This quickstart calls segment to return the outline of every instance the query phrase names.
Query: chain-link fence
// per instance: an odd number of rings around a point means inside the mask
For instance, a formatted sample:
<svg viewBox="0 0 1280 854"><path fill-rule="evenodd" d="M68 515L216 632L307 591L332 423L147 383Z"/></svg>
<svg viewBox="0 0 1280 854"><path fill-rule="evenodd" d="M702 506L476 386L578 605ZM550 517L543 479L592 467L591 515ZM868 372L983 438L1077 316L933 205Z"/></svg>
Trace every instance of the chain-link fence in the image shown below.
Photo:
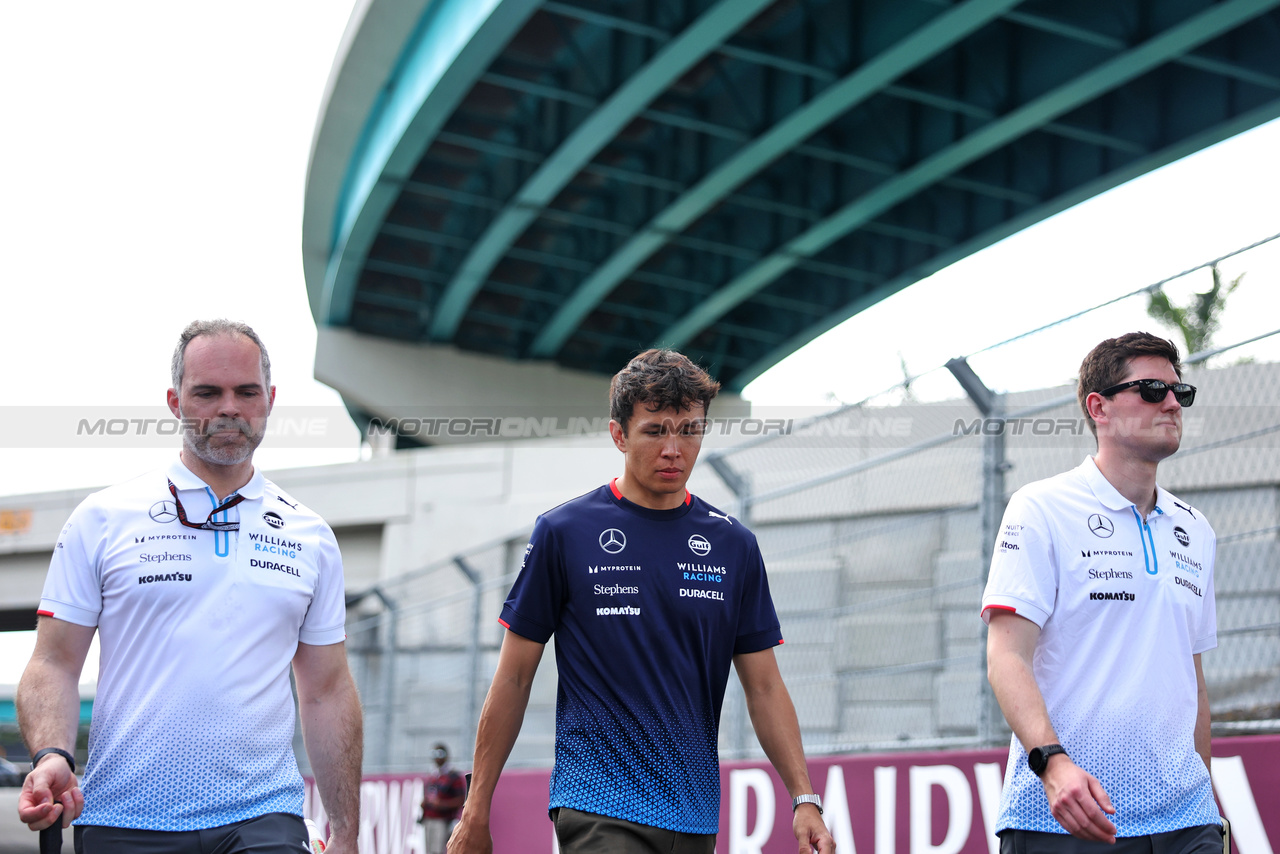
<svg viewBox="0 0 1280 854"><path fill-rule="evenodd" d="M1073 329L1112 328L1101 321L1125 301L1139 301L1171 279L951 363L937 377L953 377L949 398L927 403L913 399L918 377L865 401L729 448L706 453L700 465L711 465L736 497L735 514L748 521L760 540L786 642L777 652L810 753L992 744L1009 736L985 680L985 628L979 617L980 598L1003 506L1014 489L1077 466L1096 446L1079 413L1072 385L1006 394L989 393L980 376L1005 362L1044 357ZM1202 656L1217 733L1280 729L1280 352L1280 335L1271 332L1187 358L1186 379L1201 388L1195 406L1186 411L1182 450L1161 465L1160 484L1208 515L1219 537L1216 579L1220 647ZM460 759L469 757L480 707L496 664L501 628L494 619L519 566L528 532L523 531L381 585L350 605L349 648L366 708L367 766L375 771L423 767L431 742L446 741ZM554 732L555 672L548 659L541 668L512 764L550 764ZM726 758L761 756L737 681L731 678L721 724L721 751ZM1075 365L1084 354L1077 346L1069 354Z"/></svg>

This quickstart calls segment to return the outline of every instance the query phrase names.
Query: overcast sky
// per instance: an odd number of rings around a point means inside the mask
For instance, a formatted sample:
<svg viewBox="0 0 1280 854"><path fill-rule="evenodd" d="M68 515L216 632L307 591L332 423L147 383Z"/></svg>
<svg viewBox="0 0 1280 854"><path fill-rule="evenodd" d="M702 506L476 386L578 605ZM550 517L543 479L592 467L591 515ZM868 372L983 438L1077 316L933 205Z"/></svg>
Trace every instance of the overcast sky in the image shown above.
<svg viewBox="0 0 1280 854"><path fill-rule="evenodd" d="M179 330L192 318L224 315L248 321L262 334L272 353L279 406L341 405L337 395L311 378L316 333L306 302L300 255L302 200L309 147L321 96L352 0L258 0L214 3L77 2L0 4L0 76L6 132L0 136L4 295L0 349L9 418L50 405L103 406L163 405L168 357ZM1278 232L1280 124L1273 123L1075 208L967 260L863 313L776 367L747 389L759 406L857 400L900 379L899 353L914 373ZM0 447L0 495L112 483L168 461L173 448L110 451ZM1102 337L1153 324L1136 301L1024 348L1010 348L973 361L989 385L1009 389L1067 381L1085 350ZM1230 306L1220 342L1235 340L1278 321L1275 245L1247 257L1249 276ZM312 451L264 446L257 460L265 469L357 459L358 436L351 427L344 447ZM943 374L920 385L934 397L959 394Z"/></svg>

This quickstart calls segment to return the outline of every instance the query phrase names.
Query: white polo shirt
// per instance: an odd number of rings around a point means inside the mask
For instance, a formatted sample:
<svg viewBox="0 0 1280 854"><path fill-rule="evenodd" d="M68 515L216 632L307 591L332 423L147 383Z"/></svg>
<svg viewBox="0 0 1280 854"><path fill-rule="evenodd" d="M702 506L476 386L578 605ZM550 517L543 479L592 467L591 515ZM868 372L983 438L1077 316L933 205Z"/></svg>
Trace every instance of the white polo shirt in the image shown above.
<svg viewBox="0 0 1280 854"><path fill-rule="evenodd" d="M1213 572L1217 538L1203 514L1158 486L1156 508L1143 520L1136 507L1109 483L1089 456L1077 469L1026 486L1013 495L1006 510L982 604L985 621L995 608L1014 612L1042 627L1032 666L1056 733L1074 762L1100 780L1118 812L1112 818L1119 836L1137 836L1220 822L1208 773L1193 744L1198 692L1192 656L1217 646ZM1026 754L1015 735L1012 740L997 828L1067 833L1050 812L1042 784L1027 766Z"/></svg>
<svg viewBox="0 0 1280 854"><path fill-rule="evenodd" d="M202 523L217 503L213 491L177 460L168 468L92 494L73 512L56 545L40 605L40 614L99 629L101 661L89 741L89 757L82 782L86 803L78 824L172 831L211 828L273 812L302 813L303 787L292 749L295 714L288 672L299 642L324 646L344 640L345 604L341 561L335 538L326 523L258 473L238 492L246 499L213 520L240 522L238 533L192 529L179 524L167 481L172 480L190 522Z"/></svg>

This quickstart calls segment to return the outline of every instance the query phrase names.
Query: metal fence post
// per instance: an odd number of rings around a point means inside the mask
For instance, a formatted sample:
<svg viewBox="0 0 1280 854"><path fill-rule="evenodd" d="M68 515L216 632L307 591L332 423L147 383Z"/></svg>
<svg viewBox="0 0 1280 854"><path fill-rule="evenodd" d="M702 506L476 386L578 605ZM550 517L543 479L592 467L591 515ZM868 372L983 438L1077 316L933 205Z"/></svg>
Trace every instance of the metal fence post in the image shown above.
<svg viewBox="0 0 1280 854"><path fill-rule="evenodd" d="M983 430L983 487L980 508L982 555L982 576L985 587L1005 507L1005 473L1011 465L1006 461L1004 403L1001 395L993 395L991 413L985 419L993 425L991 430ZM991 744L997 742L997 724L1001 714L987 678L987 659L986 644L980 645L980 686L981 690L979 735L984 743Z"/></svg>
<svg viewBox="0 0 1280 854"><path fill-rule="evenodd" d="M748 524L752 506L752 498L749 478L733 469L723 454L713 454L706 457L707 462L735 495L737 505L735 515L744 525ZM749 722L744 692L740 689L734 693L733 722L731 743L736 757L746 756L747 730Z"/></svg>
<svg viewBox="0 0 1280 854"><path fill-rule="evenodd" d="M368 592L379 599L387 609L386 630L382 639L382 646L384 663L382 675L383 728L384 734L380 747L380 767L385 770L389 767L390 763L394 718L394 704L396 657L396 639L398 635L398 610L394 601L378 586Z"/></svg>
<svg viewBox="0 0 1280 854"><path fill-rule="evenodd" d="M983 438L982 490L979 507L981 539L982 578L985 586L1004 510L1005 474L1009 467L1006 457L1004 407L1003 397L986 386L963 358L947 361L946 366L983 416L981 434ZM979 656L980 675L979 736L985 744L996 742L996 723L1000 713L986 675L987 668L986 645L981 644Z"/></svg>
<svg viewBox="0 0 1280 854"><path fill-rule="evenodd" d="M473 729L476 720L477 692L479 661L479 639L481 612L482 579L480 573L470 566L463 556L459 555L454 557L454 563L472 585L473 589L470 639L468 646L468 687L464 709L464 718L461 728L463 744L468 746L474 760L474 736Z"/></svg>

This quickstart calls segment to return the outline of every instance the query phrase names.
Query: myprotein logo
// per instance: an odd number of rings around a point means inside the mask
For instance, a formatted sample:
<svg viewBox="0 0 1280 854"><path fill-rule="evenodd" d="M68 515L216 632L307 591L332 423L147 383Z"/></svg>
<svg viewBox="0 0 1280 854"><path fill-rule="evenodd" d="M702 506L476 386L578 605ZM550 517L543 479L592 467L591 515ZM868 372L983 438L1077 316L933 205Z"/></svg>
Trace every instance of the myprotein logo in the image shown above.
<svg viewBox="0 0 1280 854"><path fill-rule="evenodd" d="M195 540L198 538L194 535L180 534L166 534L159 535L135 536L135 544L140 544L160 540Z"/></svg>
<svg viewBox="0 0 1280 854"><path fill-rule="evenodd" d="M637 565L588 565L588 573L591 574L615 572L628 572L641 571L643 566Z"/></svg>
<svg viewBox="0 0 1280 854"><path fill-rule="evenodd" d="M1082 550L1081 554L1083 558L1098 557L1133 557L1133 552L1121 550L1098 550Z"/></svg>
<svg viewBox="0 0 1280 854"><path fill-rule="evenodd" d="M610 528L603 531L599 536L598 541L600 546L606 553L613 554L617 554L624 550L626 546L626 538L624 533L620 529Z"/></svg>
<svg viewBox="0 0 1280 854"><path fill-rule="evenodd" d="M689 548L696 554L700 556L706 556L711 550L711 544L706 538L699 534L694 534L689 538L688 543Z"/></svg>
<svg viewBox="0 0 1280 854"><path fill-rule="evenodd" d="M165 500L156 502L152 505L149 511L149 515L152 520L161 523L168 523L177 520L176 504L172 501Z"/></svg>

